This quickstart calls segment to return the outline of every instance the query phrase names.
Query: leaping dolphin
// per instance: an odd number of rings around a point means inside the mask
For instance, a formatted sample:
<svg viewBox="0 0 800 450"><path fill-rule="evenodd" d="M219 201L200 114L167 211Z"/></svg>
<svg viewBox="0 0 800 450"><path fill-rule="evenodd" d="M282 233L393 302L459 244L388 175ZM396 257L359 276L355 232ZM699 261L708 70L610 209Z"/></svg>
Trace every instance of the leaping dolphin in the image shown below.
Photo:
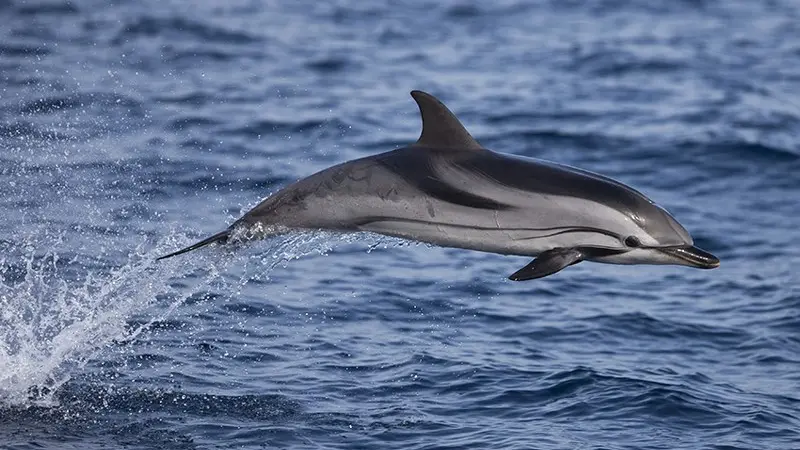
<svg viewBox="0 0 800 450"><path fill-rule="evenodd" d="M446 106L433 96L421 91L411 91L422 116L422 134L414 144L388 152L339 164L297 181L264 200L225 230L186 248L157 259L169 258L210 244L272 236L294 230L323 229L347 232L366 231L444 246L511 255L534 256L533 261L510 276L511 280L520 281L545 277L584 260L617 264L675 264L707 269L718 267L719 258L694 246L692 237L671 215L639 192L619 182L591 172L551 162L493 152L480 145Z"/></svg>

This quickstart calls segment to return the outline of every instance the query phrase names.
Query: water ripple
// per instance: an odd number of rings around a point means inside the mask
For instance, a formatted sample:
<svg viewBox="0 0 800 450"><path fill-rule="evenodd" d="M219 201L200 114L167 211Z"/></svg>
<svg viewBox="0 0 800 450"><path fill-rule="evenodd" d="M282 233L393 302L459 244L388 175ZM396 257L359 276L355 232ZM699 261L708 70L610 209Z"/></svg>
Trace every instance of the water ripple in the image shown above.
<svg viewBox="0 0 800 450"><path fill-rule="evenodd" d="M245 45L260 42L260 38L243 32L231 30L218 26L181 17L145 17L136 18L128 22L119 32L113 41L117 45L134 38L160 36L193 41L215 42L238 45Z"/></svg>
<svg viewBox="0 0 800 450"><path fill-rule="evenodd" d="M794 449L800 437L798 286L800 198L798 135L800 67L797 42L800 18L793 2L644 1L592 0L584 2L502 0L491 6L468 2L193 2L43 1L0 2L0 149L0 228L0 441L14 448L427 448ZM406 145L419 136L419 116L407 92L414 88L440 95L488 148L587 168L630 184L663 205L691 232L697 245L720 256L723 265L712 272L667 266L614 266L586 262L536 282L512 283L505 278L527 259L435 247L365 234L297 233L233 248L212 247L156 263L155 258L219 230L273 191L324 167Z"/></svg>

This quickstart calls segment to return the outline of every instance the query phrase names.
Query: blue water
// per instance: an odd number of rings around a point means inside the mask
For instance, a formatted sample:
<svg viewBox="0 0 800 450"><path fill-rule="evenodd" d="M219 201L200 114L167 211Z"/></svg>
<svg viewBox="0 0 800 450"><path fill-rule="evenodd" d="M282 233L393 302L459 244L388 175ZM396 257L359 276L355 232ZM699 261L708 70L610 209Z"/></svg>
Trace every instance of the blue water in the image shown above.
<svg viewBox="0 0 800 450"><path fill-rule="evenodd" d="M462 1L205 1L7 0L0 5L0 446L6 448L258 448L751 449L800 449L800 9L795 1L631 0L466 2ZM441 248L364 235L305 234L270 240L233 252L212 248L157 263L154 258L220 230L261 199L290 182L336 163L406 145L419 135L419 118L408 91L421 88L443 98L485 146L498 151L553 160L605 174L636 187L672 212L692 233L698 245L722 258L720 269L705 271L679 267L580 264L541 280L518 284L505 279L528 259Z"/></svg>

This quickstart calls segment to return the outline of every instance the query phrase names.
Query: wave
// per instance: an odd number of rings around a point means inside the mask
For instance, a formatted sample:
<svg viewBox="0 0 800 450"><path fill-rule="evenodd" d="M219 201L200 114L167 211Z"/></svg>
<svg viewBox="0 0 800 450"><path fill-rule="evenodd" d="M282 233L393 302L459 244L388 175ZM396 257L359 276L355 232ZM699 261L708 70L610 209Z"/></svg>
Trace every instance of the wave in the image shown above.
<svg viewBox="0 0 800 450"><path fill-rule="evenodd" d="M78 14L80 11L75 4L75 1L65 1L41 2L25 2L16 7L16 13L23 15L69 15Z"/></svg>
<svg viewBox="0 0 800 450"><path fill-rule="evenodd" d="M250 122L246 125L222 131L223 134L258 138L264 136L277 135L292 135L313 132L320 132L331 131L336 134L341 134L342 130L346 130L351 127L345 122L336 118L330 119L313 119L293 121L264 119Z"/></svg>
<svg viewBox="0 0 800 450"><path fill-rule="evenodd" d="M50 444L57 448L76 441L82 448L96 441L98 448L106 448L112 440L113 446L130 445L138 448L189 449L197 448L190 437L175 429L171 417L180 416L189 421L212 421L216 424L252 422L280 427L284 423L305 414L302 405L284 396L276 394L234 395L201 394L177 390L173 391L90 385L70 382L64 385L55 397L58 407L29 406L0 406L0 412L4 441L8 445L29 445L33 442L40 446Z"/></svg>
<svg viewBox="0 0 800 450"><path fill-rule="evenodd" d="M616 78L630 74L640 74L645 75L654 74L676 73L687 69L687 63L679 60L660 59L650 56L638 55L632 51L615 50L599 48L600 49L588 49L584 55L576 55L566 64L566 70L583 73L597 77L612 77Z"/></svg>
<svg viewBox="0 0 800 450"><path fill-rule="evenodd" d="M215 118L206 116L189 115L187 116L182 116L171 120L166 124L165 128L172 131L187 131L196 128L207 129L207 128L219 126L222 122Z"/></svg>
<svg viewBox="0 0 800 450"><path fill-rule="evenodd" d="M242 31L236 31L182 17L140 17L128 23L116 35L112 42L118 45L128 41L133 38L158 36L163 37L181 38L190 41L221 43L241 45L246 45L261 42L261 38Z"/></svg>
<svg viewBox="0 0 800 450"><path fill-rule="evenodd" d="M645 337L683 341L692 341L703 342L707 345L717 346L723 348L728 348L751 339L752 335L743 329L708 324L690 323L681 322L673 319L657 318L640 312L611 315L600 315L586 318L579 321L585 324L597 328L599 332L609 336L618 336L625 339L640 340Z"/></svg>
<svg viewBox="0 0 800 450"><path fill-rule="evenodd" d="M16 139L20 141L25 142L27 138L32 138L39 141L52 142L63 142L73 139L73 135L51 129L44 129L26 121L19 121L9 124L0 124L0 138Z"/></svg>
<svg viewBox="0 0 800 450"><path fill-rule="evenodd" d="M144 107L140 101L121 94L108 92L83 92L74 94L41 98L22 104L18 111L21 115L29 115L48 114L66 110L78 109L85 113L87 109L95 107L104 108L107 114L113 114L107 108L121 108L128 117L141 117L145 116Z"/></svg>
<svg viewBox="0 0 800 450"><path fill-rule="evenodd" d="M324 74L330 74L352 69L355 64L351 58L343 57L329 57L325 58L317 59L306 63L304 66L316 72Z"/></svg>
<svg viewBox="0 0 800 450"><path fill-rule="evenodd" d="M24 44L2 43L4 44L0 44L0 57L25 57L34 56L41 57L50 54L51 52L48 48L41 46L36 46Z"/></svg>
<svg viewBox="0 0 800 450"><path fill-rule="evenodd" d="M789 148L758 142L736 141L726 141L703 145L703 148L709 153L726 154L730 156L739 156L752 160L759 160L767 162L796 161L800 160L800 149Z"/></svg>

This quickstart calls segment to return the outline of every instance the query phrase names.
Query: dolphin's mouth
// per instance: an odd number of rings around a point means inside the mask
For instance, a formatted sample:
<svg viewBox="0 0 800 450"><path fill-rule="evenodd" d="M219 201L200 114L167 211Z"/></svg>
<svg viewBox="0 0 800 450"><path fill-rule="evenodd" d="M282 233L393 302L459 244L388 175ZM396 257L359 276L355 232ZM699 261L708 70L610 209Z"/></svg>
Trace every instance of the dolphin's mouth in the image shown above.
<svg viewBox="0 0 800 450"><path fill-rule="evenodd" d="M658 248L658 250L666 254L677 258L687 263L687 265L694 267L706 269L711 269L719 267L720 261L716 256L697 247L693 246L677 246L673 247L668 247Z"/></svg>

